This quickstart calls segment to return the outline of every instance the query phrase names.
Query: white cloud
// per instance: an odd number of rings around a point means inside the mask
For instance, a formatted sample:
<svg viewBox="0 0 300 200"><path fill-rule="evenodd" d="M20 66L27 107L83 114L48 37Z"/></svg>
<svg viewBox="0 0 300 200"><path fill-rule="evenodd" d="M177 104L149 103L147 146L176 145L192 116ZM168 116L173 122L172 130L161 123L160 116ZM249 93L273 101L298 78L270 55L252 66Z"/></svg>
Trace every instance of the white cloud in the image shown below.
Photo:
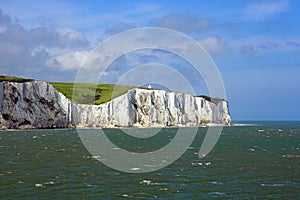
<svg viewBox="0 0 300 200"><path fill-rule="evenodd" d="M83 46L87 43L87 41L84 35L80 32L68 27L60 27L55 30L55 32L58 38L57 37L57 42L60 44L74 46L72 45L78 46L84 45Z"/></svg>
<svg viewBox="0 0 300 200"><path fill-rule="evenodd" d="M77 63L77 58L81 59L81 54L77 53L72 53L75 55L68 54L60 57L59 54L66 52L75 52L89 48L89 43L85 37L85 35L75 29L68 27L63 27L57 26L50 18L39 17L39 26L29 29L25 29L22 25L11 20L10 16L6 14L0 9L0 58L1 62L0 65L1 73L13 74L14 75L21 74L24 76L32 77L36 74L45 72L56 68L54 67L50 68L44 67L49 65L51 60L57 59L57 64L62 63L60 70L72 70L77 69L75 63ZM68 57L71 61L66 61Z"/></svg>
<svg viewBox="0 0 300 200"><path fill-rule="evenodd" d="M66 52L66 53L55 56L51 56L46 62L45 65L50 68L56 68L63 71L76 70L80 67L82 63L85 59L89 52L85 51L73 51L69 52Z"/></svg>
<svg viewBox="0 0 300 200"><path fill-rule="evenodd" d="M198 41L205 49L207 51L210 53L220 55L227 55L230 51L230 50L226 43L224 42L219 38L214 36L210 36L210 37L205 38Z"/></svg>
<svg viewBox="0 0 300 200"><path fill-rule="evenodd" d="M287 11L289 3L288 0L264 0L260 1L256 1L252 4L248 6L245 10L245 12L248 18L256 20L261 20L266 18L270 16L279 14L285 11Z"/></svg>
<svg viewBox="0 0 300 200"><path fill-rule="evenodd" d="M93 72L98 73L98 72L103 70L106 65L111 63L107 63L114 56L113 54L109 54L105 55L95 49L95 50L91 49L79 50L71 50L73 49L67 50L54 49L49 52L52 52L45 64L46 67L59 70L60 71L78 71L79 69L84 71L84 73L91 73Z"/></svg>

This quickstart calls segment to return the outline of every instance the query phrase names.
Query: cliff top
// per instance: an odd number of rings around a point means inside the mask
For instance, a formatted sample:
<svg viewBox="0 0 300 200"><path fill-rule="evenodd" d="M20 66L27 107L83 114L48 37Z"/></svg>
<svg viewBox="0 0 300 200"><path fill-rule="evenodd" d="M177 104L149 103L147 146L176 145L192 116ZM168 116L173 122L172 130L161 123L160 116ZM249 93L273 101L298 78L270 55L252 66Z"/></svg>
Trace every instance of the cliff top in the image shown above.
<svg viewBox="0 0 300 200"><path fill-rule="evenodd" d="M13 76L1 75L0 73L0 82L6 81L15 82L20 82L18 83L33 81L33 79L23 78Z"/></svg>
<svg viewBox="0 0 300 200"><path fill-rule="evenodd" d="M69 99L76 103L87 104L91 104L98 105L109 101L112 99L128 92L128 90L135 88L136 87L131 86L127 86L112 84L99 84L77 83L76 84L72 83L52 82L51 82L50 84L57 90L67 97ZM77 94L73 96L73 91Z"/></svg>
<svg viewBox="0 0 300 200"><path fill-rule="evenodd" d="M77 103L86 104L93 104L98 105L109 101L114 98L126 93L129 90L136 87L130 86L126 86L111 84L97 84L79 83L73 84L75 83L53 82L49 83L57 90L64 95L69 99ZM12 82L16 82L20 83L34 81L34 79L23 78L14 76L2 75L0 73L0 82L7 81ZM76 98L73 98L74 85L75 85L77 94L76 93Z"/></svg>
<svg viewBox="0 0 300 200"><path fill-rule="evenodd" d="M114 98L122 95L126 93L131 89L138 88L138 89L155 90L155 89L144 88L142 87L128 86L112 84L99 84L79 83L73 84L75 83L53 82L49 82L53 87L72 101L76 103L85 104L98 105L109 101ZM20 83L34 81L34 79L22 78L14 76L0 75L0 82L7 81ZM213 98L205 95L201 95L201 97L207 100L216 104L224 100L220 98ZM75 88L76 95L72 95Z"/></svg>

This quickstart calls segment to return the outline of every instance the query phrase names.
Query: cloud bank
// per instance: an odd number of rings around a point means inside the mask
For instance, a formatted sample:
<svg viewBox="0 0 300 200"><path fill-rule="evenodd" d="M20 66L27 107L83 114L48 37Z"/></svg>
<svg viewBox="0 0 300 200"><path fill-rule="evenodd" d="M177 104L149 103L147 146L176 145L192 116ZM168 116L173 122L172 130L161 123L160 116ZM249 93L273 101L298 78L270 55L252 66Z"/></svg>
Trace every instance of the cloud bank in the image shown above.
<svg viewBox="0 0 300 200"><path fill-rule="evenodd" d="M52 57L65 52L77 50L88 47L89 43L84 34L72 28L55 26L52 20L42 17L36 18L40 26L26 30L23 26L18 23L13 21L10 16L6 14L0 9L0 50L1 69L2 73L13 71L14 72L28 72L28 76L33 72L41 70L46 67L53 67L47 64ZM64 69L63 64L61 69Z"/></svg>
<svg viewBox="0 0 300 200"><path fill-rule="evenodd" d="M57 24L49 17L39 16L34 19L38 26L27 29L17 21L0 9L0 62L1 73L16 74L23 74L30 77L34 74L38 74L46 71L54 76L60 72L76 72L91 50L97 46L100 41L94 40L88 40L84 31L70 27ZM238 56L251 57L271 52L282 51L299 50L300 46L300 39L296 37L292 38L268 38L256 36L249 36L232 39L229 37L225 38L224 31L214 20L191 14L175 13L167 13L150 20L146 25L156 26L173 29L177 30L194 37L214 58L219 57L231 57ZM288 1L256 1L246 7L246 14L254 19L266 19L267 17L285 12L288 7ZM131 28L139 27L137 24L125 19L114 23L99 32L99 35L104 38ZM152 12L159 6L140 6L138 11L136 7L133 13L143 10L149 10ZM165 54L155 54L156 59L169 61L172 65L172 56L167 57ZM99 54L97 59L100 63L103 58ZM146 59L145 54L140 57ZM130 16L129 12L125 15Z"/></svg>

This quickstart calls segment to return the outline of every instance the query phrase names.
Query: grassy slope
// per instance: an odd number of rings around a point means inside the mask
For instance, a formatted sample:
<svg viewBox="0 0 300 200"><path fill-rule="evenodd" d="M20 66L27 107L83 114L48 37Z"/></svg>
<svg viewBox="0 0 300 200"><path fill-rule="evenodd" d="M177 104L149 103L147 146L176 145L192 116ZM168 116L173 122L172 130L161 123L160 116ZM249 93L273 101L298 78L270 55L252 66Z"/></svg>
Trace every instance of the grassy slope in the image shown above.
<svg viewBox="0 0 300 200"><path fill-rule="evenodd" d="M75 90L74 89L74 85L75 84L71 83L51 82L53 83L49 83L68 98L77 103L88 104L96 104L96 105L110 101L111 99L126 93L126 92L135 87L129 86L125 86L110 84L96 84L76 83L75 86ZM73 91L75 91L75 92L73 96Z"/></svg>
<svg viewBox="0 0 300 200"><path fill-rule="evenodd" d="M73 101L77 103L88 104L99 104L107 102L116 97L126 93L126 92L135 87L129 86L125 86L110 84L94 84L76 83L75 86L76 90L75 88L76 95L75 93L73 97L74 83L51 82L50 84L57 90L63 94L68 98ZM20 77L1 75L0 73L0 82L5 81L17 82L21 83L24 82L33 81L33 79L20 78Z"/></svg>
<svg viewBox="0 0 300 200"><path fill-rule="evenodd" d="M0 82L4 81L19 82L21 83L24 82L32 81L33 79L20 78L18 77L12 76L0 75Z"/></svg>

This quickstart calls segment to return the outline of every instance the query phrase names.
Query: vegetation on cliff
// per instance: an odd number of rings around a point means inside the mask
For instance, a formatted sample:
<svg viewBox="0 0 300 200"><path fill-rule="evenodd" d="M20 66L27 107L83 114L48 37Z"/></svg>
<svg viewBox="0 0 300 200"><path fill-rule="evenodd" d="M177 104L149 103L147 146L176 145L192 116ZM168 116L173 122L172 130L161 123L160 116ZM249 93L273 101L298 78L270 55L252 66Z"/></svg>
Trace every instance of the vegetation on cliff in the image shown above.
<svg viewBox="0 0 300 200"><path fill-rule="evenodd" d="M76 103L86 104L97 105L107 102L114 98L126 93L131 89L137 87L131 86L127 86L112 84L97 84L79 83L73 84L75 83L53 82L49 82L53 87L64 95L69 99ZM21 83L24 82L33 81L33 79L23 78L12 76L0 75L0 82L5 81L17 82ZM207 96L201 95L201 97L208 101L215 103L216 105L225 99L218 98L214 98ZM75 91L75 94L72 93ZM75 84L75 89L74 87ZM143 88L146 89L148 88Z"/></svg>
<svg viewBox="0 0 300 200"><path fill-rule="evenodd" d="M130 86L126 86L111 84L95 84L79 83L73 84L75 83L52 82L49 83L57 90L63 94L69 99L77 103L86 104L98 105L109 101L114 98L126 93L126 92L134 87ZM33 79L23 78L12 76L0 75L0 82L7 81L20 83L25 82L33 81ZM73 94L75 84L75 90L76 94Z"/></svg>
<svg viewBox="0 0 300 200"><path fill-rule="evenodd" d="M93 104L98 105L109 101L114 98L126 93L126 92L134 87L130 86L126 86L111 84L98 84L76 83L77 84L72 83L53 82L49 83L57 90L63 94L68 98L74 102L84 104ZM75 91L74 95L73 91Z"/></svg>
<svg viewBox="0 0 300 200"><path fill-rule="evenodd" d="M33 81L33 79L22 78L13 76L1 75L0 76L0 82L6 81L17 82L21 83L24 82Z"/></svg>
<svg viewBox="0 0 300 200"><path fill-rule="evenodd" d="M98 105L109 101L114 98L126 93L126 92L131 89L135 87L131 86L126 86L111 84L95 84L79 83L73 84L75 83L52 82L49 82L53 87L64 95L69 99L76 103L87 104ZM6 81L15 82L20 82L18 83L33 81L33 79L22 78L13 76L0 75L0 82ZM73 89L75 84L75 90ZM73 91L76 93L73 95Z"/></svg>

